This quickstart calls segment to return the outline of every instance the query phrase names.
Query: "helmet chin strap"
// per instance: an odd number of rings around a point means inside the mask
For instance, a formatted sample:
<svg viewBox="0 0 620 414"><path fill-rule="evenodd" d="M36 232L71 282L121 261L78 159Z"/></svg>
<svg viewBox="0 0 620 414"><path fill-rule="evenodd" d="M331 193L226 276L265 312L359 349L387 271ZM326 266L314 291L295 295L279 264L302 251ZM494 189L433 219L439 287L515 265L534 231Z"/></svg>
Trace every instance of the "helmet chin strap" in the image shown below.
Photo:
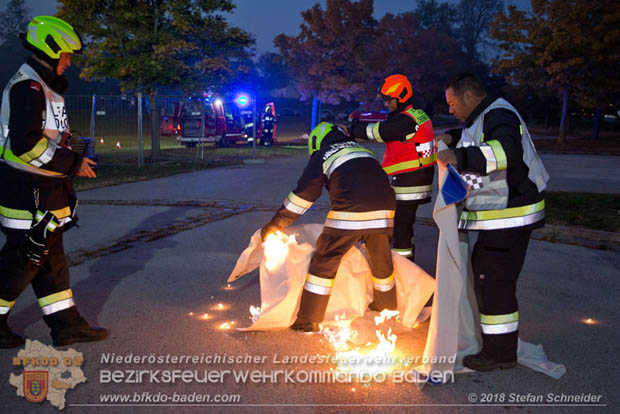
<svg viewBox="0 0 620 414"><path fill-rule="evenodd" d="M402 103L398 102L396 110L392 112L401 112L408 106L413 104L413 96L406 101Z"/></svg>
<svg viewBox="0 0 620 414"><path fill-rule="evenodd" d="M55 73L60 60L61 59L55 59L51 58L44 53L40 51L36 50L34 50L33 55L35 59L50 69Z"/></svg>
<svg viewBox="0 0 620 414"><path fill-rule="evenodd" d="M47 67L55 73L56 73L56 69L59 63L60 59L54 59L50 57L42 51L28 43L26 40L25 35L21 34L20 37L22 40L22 44L24 48L33 52L33 58L43 65Z"/></svg>

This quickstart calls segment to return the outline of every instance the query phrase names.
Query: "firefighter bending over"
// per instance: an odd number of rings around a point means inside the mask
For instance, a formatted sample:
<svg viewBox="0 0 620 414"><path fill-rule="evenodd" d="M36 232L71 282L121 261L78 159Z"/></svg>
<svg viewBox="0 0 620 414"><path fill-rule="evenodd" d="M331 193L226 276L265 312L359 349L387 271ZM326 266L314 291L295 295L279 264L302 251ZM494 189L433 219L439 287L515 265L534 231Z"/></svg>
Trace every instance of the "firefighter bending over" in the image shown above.
<svg viewBox="0 0 620 414"><path fill-rule="evenodd" d="M333 284L342 257L357 242L364 242L368 251L374 291L374 302L369 305L371 310L396 309L397 305L394 274L390 247L395 205L395 198L387 177L372 152L356 143L339 128L331 124L323 122L312 131L308 141L310 159L302 174L295 189L290 193L272 219L262 230L263 240L271 233L289 226L306 211L320 196L324 185L329 191L331 209L327 216L322 234L318 238L315 251L311 260L303 291L298 316L291 329L303 331L317 331L325 313Z"/></svg>

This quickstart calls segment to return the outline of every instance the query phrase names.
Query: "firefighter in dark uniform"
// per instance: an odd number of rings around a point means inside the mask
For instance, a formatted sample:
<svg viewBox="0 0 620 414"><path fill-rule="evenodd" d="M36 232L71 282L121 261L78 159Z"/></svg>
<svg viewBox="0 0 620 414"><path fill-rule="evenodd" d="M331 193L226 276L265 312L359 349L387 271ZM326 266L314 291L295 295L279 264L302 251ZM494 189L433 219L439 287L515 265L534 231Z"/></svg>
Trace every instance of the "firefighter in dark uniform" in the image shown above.
<svg viewBox="0 0 620 414"><path fill-rule="evenodd" d="M350 126L351 135L358 138L365 138L385 143L384 159L382 165L385 172L389 175L392 187L396 194L396 211L394 224L393 247L395 252L414 261L415 254L414 227L418 205L430 202L436 157L436 149L431 120L421 109L413 109L413 88L405 75L396 74L385 78L378 91L378 95L383 99L390 112L387 120L369 124L357 122Z"/></svg>
<svg viewBox="0 0 620 414"><path fill-rule="evenodd" d="M261 116L260 135L261 145L266 146L271 146L273 143L275 135L275 119L273 105L274 104L270 103L265 106L264 111Z"/></svg>
<svg viewBox="0 0 620 414"><path fill-rule="evenodd" d="M7 238L0 255L0 348L20 347L25 341L9 329L7 322L8 315L15 301L28 284L32 284L47 325L51 328L53 343L58 346L104 339L109 333L104 329L91 327L81 317L75 307L69 280L69 269L63 247L63 233L74 225L77 219L75 212L77 202L70 177L76 175L94 178L93 162L68 148L69 126L62 93L68 86L62 74L70 64L71 54L81 52L82 44L80 37L70 25L56 17L38 16L29 23L27 34L23 36L24 46L34 53L9 81L3 92L0 120L0 228Z"/></svg>
<svg viewBox="0 0 620 414"><path fill-rule="evenodd" d="M295 189L290 193L272 219L262 230L263 240L271 233L288 226L303 214L319 197L324 186L328 189L331 205L322 233L317 240L316 249L310 263L297 318L291 328L303 331L316 331L324 316L337 270L344 254L358 242L364 242L368 251L374 291L374 301L369 307L373 310L396 309L397 305L394 274L390 246L395 204L394 192L390 187L388 178L371 151L359 145L336 126L323 122L312 131L308 143L311 157Z"/></svg>
<svg viewBox="0 0 620 414"><path fill-rule="evenodd" d="M471 257L478 307L480 312L483 346L480 353L466 356L463 361L464 366L477 371L516 367L519 317L516 295L516 283L524 262L531 231L544 225L544 203L543 192L549 177L535 149L525 123L514 107L501 97L487 95L484 86L476 76L466 73L454 79L446 90L446 98L451 114L465 123L465 127L437 137L453 148L438 153L439 162L455 166L470 186L458 224L460 231L478 231L478 238Z"/></svg>

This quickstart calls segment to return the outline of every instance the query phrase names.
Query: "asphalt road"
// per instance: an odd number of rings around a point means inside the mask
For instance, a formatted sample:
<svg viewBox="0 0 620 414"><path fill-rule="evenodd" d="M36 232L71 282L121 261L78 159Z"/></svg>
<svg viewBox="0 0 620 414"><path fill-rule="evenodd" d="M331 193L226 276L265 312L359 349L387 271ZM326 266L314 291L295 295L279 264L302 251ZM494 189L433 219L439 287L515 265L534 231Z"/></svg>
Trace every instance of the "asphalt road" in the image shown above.
<svg viewBox="0 0 620 414"><path fill-rule="evenodd" d="M510 409L519 412L617 412L620 401L616 391L620 376L616 366L619 316L616 298L620 290L620 258L617 253L568 245L532 240L520 281L519 296L522 339L543 345L550 359L566 365L567 373L558 381L521 366L509 371L458 375L455 383L418 389L415 385L390 381L380 384L308 383L300 380L289 384L282 376L262 384L234 379L230 373L221 384L215 376L209 384L161 383L105 383L105 370L161 370L184 369L214 372L292 370L299 372L330 369L326 364L282 363L284 357L333 353L326 341L316 335L301 335L289 330L254 333L218 329L221 323L235 321L238 326L249 324L249 306L260 304L257 273L244 277L228 291L225 281L251 234L268 220L295 183L305 163L304 158L271 160L264 165L237 166L88 191L81 194L80 227L67 233L65 245L72 261L72 287L78 308L88 320L111 329L111 337L103 342L73 346L84 354L86 382L67 392L67 413L148 412L346 412L505 412ZM47 402L36 406L15 394L15 388L8 383L9 374L22 372L10 364L18 350L1 350L0 359L0 413L58 412ZM47 344L52 344L30 288L19 298L11 316L11 325L19 332ZM105 358L112 354L123 356L211 355L258 358L251 362L179 364L146 362L142 364L106 363ZM154 395L184 394L239 395L240 402L213 406L170 406L153 402ZM516 398L548 397L583 393L600 395L599 406L548 406L507 403ZM432 274L434 270L437 231L431 226L417 226L419 264ZM400 336L396 344L399 352L413 356L422 354L428 323ZM578 181L566 174L564 156L544 156L553 178L551 189L567 186L579 192ZM121 406L102 405L102 396L118 393L138 397L150 393L151 401L129 402ZM584 166L610 192L618 192L618 179L589 170L605 167L601 161ZM300 221L322 222L328 199L324 197ZM619 158L604 157L611 167ZM597 324L584 324L586 318L595 320ZM207 321L197 317L209 313Z"/></svg>

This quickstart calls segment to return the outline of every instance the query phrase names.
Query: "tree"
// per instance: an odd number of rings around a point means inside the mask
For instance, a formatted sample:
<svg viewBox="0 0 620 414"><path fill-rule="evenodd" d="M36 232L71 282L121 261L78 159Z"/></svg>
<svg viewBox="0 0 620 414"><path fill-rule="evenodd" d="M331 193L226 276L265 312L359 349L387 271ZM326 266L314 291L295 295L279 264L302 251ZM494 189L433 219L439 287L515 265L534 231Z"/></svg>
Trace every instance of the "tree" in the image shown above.
<svg viewBox="0 0 620 414"><path fill-rule="evenodd" d="M301 13L303 20L300 33L296 36L278 35L274 40L274 44L280 51L284 63L289 69L292 81L304 100L313 97L313 127L316 122L319 102L338 104L343 100L350 101L366 94L376 86L368 83L368 73L366 69L368 64L367 48L374 42L376 21L372 16L373 10L373 0L362 0L355 2L348 0L327 0L325 11L318 4Z"/></svg>
<svg viewBox="0 0 620 414"><path fill-rule="evenodd" d="M252 51L248 49L254 42L249 34L239 28L231 27L219 13L232 11L235 7L231 0L207 0L60 0L59 17L69 22L82 34L85 45L84 53L82 77L89 79L113 78L119 80L122 90L135 90L153 94L159 87L178 88L188 93L195 90L217 89L234 79L237 73L246 73L250 70L245 63Z"/></svg>
<svg viewBox="0 0 620 414"><path fill-rule="evenodd" d="M7 4L6 8L0 13L0 19L3 23L0 27L0 56L2 56L0 63L0 84L2 89L30 53L22 45L22 40L18 37L20 33L25 33L27 26L31 19L30 14L30 9L26 7L23 0L10 0Z"/></svg>
<svg viewBox="0 0 620 414"><path fill-rule="evenodd" d="M591 108L598 107L620 91L620 54L617 47L620 42L620 4L613 0L532 0L532 16L528 15L512 6L508 8L508 12L499 14L492 26L492 36L500 41L500 47L504 52L504 56L494 62L497 72L506 74L511 82L536 88L547 88L557 92L562 96L562 112L558 142L562 143L566 140L567 112L569 93L573 95L580 105Z"/></svg>
<svg viewBox="0 0 620 414"><path fill-rule="evenodd" d="M445 105L444 88L446 83L453 74L461 70L462 55L459 50L459 46L456 39L432 27L428 29L423 28L416 14L410 12L397 15L387 14L380 20L377 29L378 35L372 49L373 51L370 67L374 72L370 80L377 86L381 79L391 74L402 73L410 79L419 103L423 103L425 108L431 112L434 106Z"/></svg>
<svg viewBox="0 0 620 414"><path fill-rule="evenodd" d="M457 26L456 31L460 40L467 59L470 65L475 63L481 61L481 55L480 48L488 45L490 24L498 13L503 9L503 0L461 0L456 7L456 16Z"/></svg>
<svg viewBox="0 0 620 414"><path fill-rule="evenodd" d="M414 12L418 18L420 28L425 29L429 29L433 28L438 31L450 35L454 34L454 29L457 19L456 7L447 3L438 3L437 0L418 0L417 5Z"/></svg>
<svg viewBox="0 0 620 414"><path fill-rule="evenodd" d="M272 52L265 52L259 57L256 65L261 79L262 88L266 91L282 88L287 86L290 80L287 71L287 69L283 62L283 58L280 54Z"/></svg>
<svg viewBox="0 0 620 414"><path fill-rule="evenodd" d="M20 33L25 33L27 26L31 19L31 10L25 5L24 0L10 0L7 5L4 11L0 12L0 21L2 21L2 25L0 25L0 42L15 41Z"/></svg>

